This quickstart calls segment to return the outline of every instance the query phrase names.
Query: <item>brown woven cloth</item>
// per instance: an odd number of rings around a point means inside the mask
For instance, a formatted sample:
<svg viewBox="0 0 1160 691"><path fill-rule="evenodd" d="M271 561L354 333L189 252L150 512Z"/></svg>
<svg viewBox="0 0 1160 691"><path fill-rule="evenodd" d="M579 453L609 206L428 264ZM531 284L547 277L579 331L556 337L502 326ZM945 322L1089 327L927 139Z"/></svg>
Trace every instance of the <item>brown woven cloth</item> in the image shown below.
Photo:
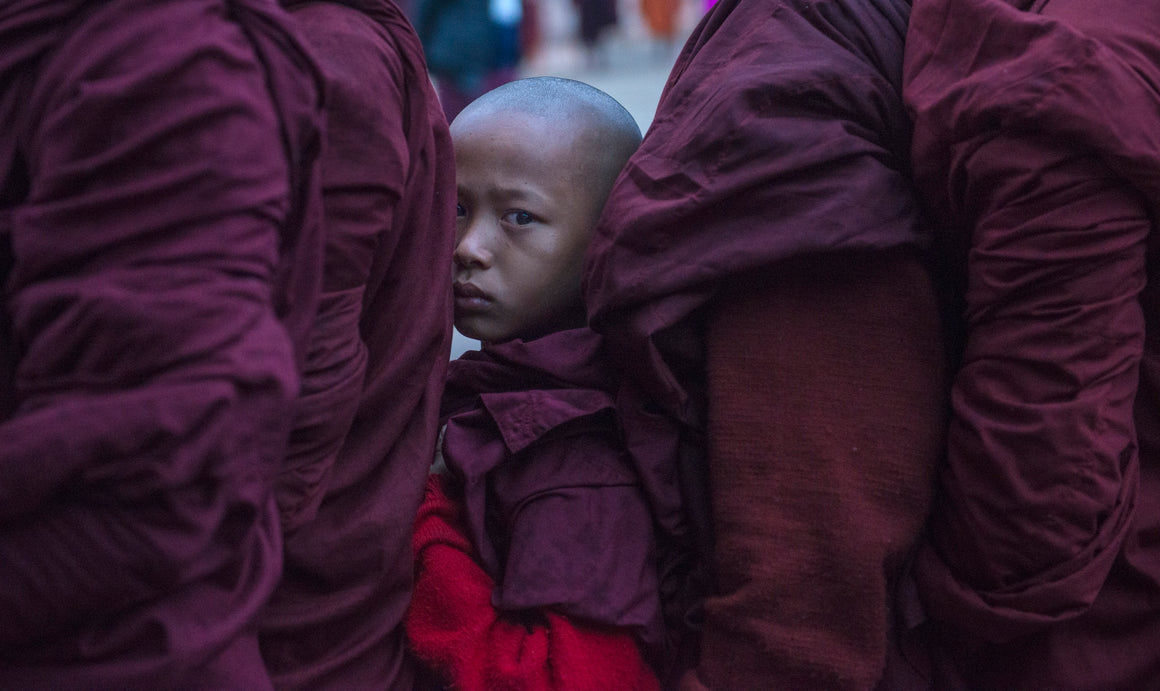
<svg viewBox="0 0 1160 691"><path fill-rule="evenodd" d="M919 263L902 252L804 258L770 270L771 281L723 296L712 311L708 328L708 453L716 548L713 561L717 589L706 602L702 655L696 675L686 675L683 688L745 689L768 688L873 688L883 674L888 655L893 592L929 506L943 428L943 359L932 289Z"/></svg>

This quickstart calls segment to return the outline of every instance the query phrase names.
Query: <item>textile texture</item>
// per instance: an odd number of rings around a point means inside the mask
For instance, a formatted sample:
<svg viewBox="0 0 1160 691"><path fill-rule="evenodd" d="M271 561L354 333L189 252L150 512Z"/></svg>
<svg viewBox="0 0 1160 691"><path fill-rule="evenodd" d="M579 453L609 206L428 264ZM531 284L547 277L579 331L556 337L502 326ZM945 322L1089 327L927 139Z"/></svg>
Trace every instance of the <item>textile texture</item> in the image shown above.
<svg viewBox="0 0 1160 691"><path fill-rule="evenodd" d="M655 550L650 509L624 448L612 395L616 383L606 362L602 340L588 329L572 329L526 342L518 340L467 353L451 364L444 400L446 422L442 450L449 472L463 484L464 517L484 570L498 583L492 601L498 609L509 612L547 609L575 619L629 630L657 657L663 648Z"/></svg>
<svg viewBox="0 0 1160 691"><path fill-rule="evenodd" d="M960 334L946 468L928 539L916 560L917 587L932 622L916 639L932 646L935 679L942 688L1132 689L1153 687L1160 678L1160 617L1160 441L1156 328L1160 328L1154 229L1160 195L1160 10L1131 3L1006 3L992 0L916 1L908 38L905 96L915 118L913 160L925 199L938 215L938 245L952 285Z"/></svg>
<svg viewBox="0 0 1160 691"><path fill-rule="evenodd" d="M467 534L460 502L448 496L445 478L432 476L416 522L414 545L417 574L415 597L406 619L408 634L415 653L459 690L480 691L502 688L530 691L572 691L620 689L627 691L649 691L660 688L652 671L645 665L632 635L621 629L579 622L549 611L529 620L507 618L490 602L495 581L478 565L479 558Z"/></svg>
<svg viewBox="0 0 1160 691"><path fill-rule="evenodd" d="M319 289L322 243L316 183L322 87L312 63L278 7L262 2L216 0L77 2L14 0L0 9L0 122L0 271L6 288L0 308L0 634L0 688L269 688L251 624L281 573L281 542L270 485L287 446L288 421Z"/></svg>
<svg viewBox="0 0 1160 691"><path fill-rule="evenodd" d="M905 556L917 538L916 518L930 500L944 409L943 351L934 285L925 271L929 236L910 177L911 124L902 99L902 63L910 2L846 0L805 3L774 0L720 0L695 28L674 65L650 129L613 188L596 231L586 267L584 293L593 328L605 336L614 362L626 379L617 397L651 402L622 414L630 451L655 505L662 555L667 544L695 545L697 552L685 584L688 608L674 619L704 632L699 668L684 676L683 683L721 688L763 686L818 684L866 688L887 672L896 584L901 582ZM769 320L769 329L738 337L736 356L748 351L769 361L732 380L714 368L707 349L729 343L723 313L759 292L771 305L813 288L819 315L841 314L829 322L787 302L785 316ZM744 496L770 491L780 478L805 493L797 513L770 509L772 530L752 532ZM798 414L794 387L777 382L808 379L794 361L813 364L815 382L827 381L840 393ZM878 509L877 519L858 523L842 511L819 510L840 486ZM862 292L884 300L863 318L880 321L865 345L877 358L862 358L859 318L841 302ZM784 430L749 424L726 441L725 421L744 411L750 394L754 408L746 414L779 421ZM818 601L839 592L841 602L859 602L859 614L839 623ZM900 509L891 515L880 484L872 468L896 478ZM832 443L821 450L784 442L823 426ZM808 259L817 279L793 274L797 283L773 283L787 265ZM830 580L809 579L828 550L834 567ZM753 575L782 574L765 587L744 583L747 563ZM787 641L800 654L807 641L818 645L791 661ZM764 481L733 492L751 473ZM896 284L874 272L895 266ZM851 412L842 394L866 405ZM895 322L887 318L891 309L909 311ZM858 375L833 363L863 365ZM791 340L782 351L776 339L784 331ZM648 429L650 441L633 438Z"/></svg>
<svg viewBox="0 0 1160 691"><path fill-rule="evenodd" d="M291 3L287 6L325 75L328 97L322 176L326 237L323 295L313 330L287 459L277 478L277 497L286 539L283 578L261 618L261 649L277 688L328 689L407 687L410 678L401 623L411 592L410 531L434 449L439 397L451 343L451 254L454 231L454 171L447 126L427 75L420 45L411 26L392 2L370 1Z"/></svg>

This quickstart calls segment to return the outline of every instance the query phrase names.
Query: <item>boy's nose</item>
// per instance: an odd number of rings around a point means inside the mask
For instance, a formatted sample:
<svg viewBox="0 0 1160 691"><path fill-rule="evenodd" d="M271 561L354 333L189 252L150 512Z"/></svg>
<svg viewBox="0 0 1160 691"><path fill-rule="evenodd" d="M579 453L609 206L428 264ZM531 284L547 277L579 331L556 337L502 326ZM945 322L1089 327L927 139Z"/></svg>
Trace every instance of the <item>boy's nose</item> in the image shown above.
<svg viewBox="0 0 1160 691"><path fill-rule="evenodd" d="M488 240L490 235L482 223L474 222L466 227L458 239L453 255L456 264L463 267L476 267L485 269L490 267L493 257L491 252L488 248Z"/></svg>

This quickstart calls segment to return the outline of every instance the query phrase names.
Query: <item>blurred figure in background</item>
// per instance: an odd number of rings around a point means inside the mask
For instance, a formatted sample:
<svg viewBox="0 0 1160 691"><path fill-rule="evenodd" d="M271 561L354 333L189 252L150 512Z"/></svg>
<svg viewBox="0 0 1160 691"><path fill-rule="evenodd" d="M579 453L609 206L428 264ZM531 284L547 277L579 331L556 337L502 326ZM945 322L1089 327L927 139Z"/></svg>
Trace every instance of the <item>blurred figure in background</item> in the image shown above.
<svg viewBox="0 0 1160 691"><path fill-rule="evenodd" d="M520 59L523 10L521 0L414 0L414 23L426 54L427 63L446 117L449 122L468 104L483 93L514 79Z"/></svg>
<svg viewBox="0 0 1160 691"><path fill-rule="evenodd" d="M542 11L538 0L521 0L521 16L519 30L519 57L521 63L536 58L542 46L543 34L540 24Z"/></svg>
<svg viewBox="0 0 1160 691"><path fill-rule="evenodd" d="M616 26L618 22L617 0L572 0L578 12L579 26L579 38L584 48L589 67L595 68L606 67L608 63L607 56L602 53L602 38L609 29Z"/></svg>
<svg viewBox="0 0 1160 691"><path fill-rule="evenodd" d="M681 0L640 0L640 12L650 35L656 41L657 55L666 58L672 56L675 50L680 26Z"/></svg>
<svg viewBox="0 0 1160 691"><path fill-rule="evenodd" d="M522 0L488 0L489 16L493 23L493 30L496 34L495 75L500 81L495 86L515 79L515 70L522 57L521 49L523 14L524 9Z"/></svg>

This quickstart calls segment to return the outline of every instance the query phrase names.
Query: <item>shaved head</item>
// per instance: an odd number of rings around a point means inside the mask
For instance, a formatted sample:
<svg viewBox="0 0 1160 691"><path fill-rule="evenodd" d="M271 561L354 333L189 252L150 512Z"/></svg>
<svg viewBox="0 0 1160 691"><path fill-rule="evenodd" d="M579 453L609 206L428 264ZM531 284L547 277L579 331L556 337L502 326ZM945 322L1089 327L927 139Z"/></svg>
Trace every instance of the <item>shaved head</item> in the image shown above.
<svg viewBox="0 0 1160 691"><path fill-rule="evenodd" d="M642 140L641 130L633 117L615 98L585 82L559 77L531 77L506 83L482 95L464 108L451 125L452 134L508 114L516 114L550 123L560 131L577 135L583 143L584 156L589 156L599 172L591 183L605 189L610 188L616 176Z"/></svg>
<svg viewBox="0 0 1160 691"><path fill-rule="evenodd" d="M606 93L584 82L560 77L533 77L508 82L480 96L464 109L463 114L471 115L472 110L492 114L503 111L515 110L538 117L571 120L588 117L593 118L611 130L620 130L624 135L635 136L639 141L641 134L639 128L631 114L617 101Z"/></svg>

